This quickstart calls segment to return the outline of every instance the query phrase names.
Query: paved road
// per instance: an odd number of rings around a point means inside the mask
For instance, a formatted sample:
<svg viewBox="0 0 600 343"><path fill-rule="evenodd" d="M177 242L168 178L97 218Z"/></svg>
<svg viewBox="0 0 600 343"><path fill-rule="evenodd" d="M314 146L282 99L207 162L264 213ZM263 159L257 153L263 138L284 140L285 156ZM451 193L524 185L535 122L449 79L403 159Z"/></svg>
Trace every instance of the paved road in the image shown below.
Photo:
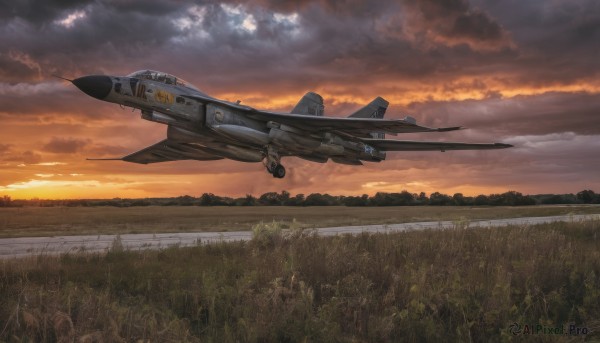
<svg viewBox="0 0 600 343"><path fill-rule="evenodd" d="M105 252L109 250L115 241L116 235L88 235L82 236L30 237L0 239L0 259L22 257L40 254L58 254L70 252ZM251 231L232 231L228 232L168 233L164 234L126 234L120 235L121 242L124 248L135 250L164 248L175 245L184 246L191 246L199 244L207 244L219 242L244 241L250 240L252 236ZM445 229L454 227L456 222L448 221L437 221L433 222L418 222L397 224L332 227L315 229L318 235L325 236L344 234L358 234L363 232L374 233L399 232L409 230L434 229ZM600 215L566 215L562 216L531 217L473 221L469 222L469 227L499 227L511 225L524 225L539 224L560 221L577 221L595 219L600 219Z"/></svg>

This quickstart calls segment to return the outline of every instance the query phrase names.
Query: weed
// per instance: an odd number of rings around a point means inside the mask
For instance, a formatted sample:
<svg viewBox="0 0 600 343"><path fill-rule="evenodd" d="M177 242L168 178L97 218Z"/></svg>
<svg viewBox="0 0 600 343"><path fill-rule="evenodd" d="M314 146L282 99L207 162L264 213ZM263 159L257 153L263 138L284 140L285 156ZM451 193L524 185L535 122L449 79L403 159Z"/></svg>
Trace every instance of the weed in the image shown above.
<svg viewBox="0 0 600 343"><path fill-rule="evenodd" d="M117 234L113 240L109 251L113 253L117 253L122 252L124 251L124 247L120 234Z"/></svg>
<svg viewBox="0 0 600 343"><path fill-rule="evenodd" d="M252 242L262 249L272 247L283 239L282 230L282 222L272 221L274 222L268 223L261 222L252 226Z"/></svg>
<svg viewBox="0 0 600 343"><path fill-rule="evenodd" d="M267 222L253 228L254 238L249 242L220 243L187 247L170 247L160 251L112 251L107 254L76 254L7 260L0 265L0 341L56 342L61 339L81 341L179 341L196 342L259 341L263 342L292 341L384 342L397 341L511 341L509 327L513 322L557 326L572 323L590 328L589 340L598 339L600 308L600 220L498 228L449 230L418 230L399 233L368 234L321 237L292 228L286 232L278 222ZM539 336L542 341L560 341L566 337Z"/></svg>

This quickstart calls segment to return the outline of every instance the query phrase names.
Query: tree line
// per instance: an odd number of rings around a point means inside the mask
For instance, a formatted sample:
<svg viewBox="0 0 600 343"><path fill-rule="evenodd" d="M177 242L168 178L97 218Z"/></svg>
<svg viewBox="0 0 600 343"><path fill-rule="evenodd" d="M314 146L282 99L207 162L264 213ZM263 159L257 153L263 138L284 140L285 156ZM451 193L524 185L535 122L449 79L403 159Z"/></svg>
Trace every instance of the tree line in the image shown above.
<svg viewBox="0 0 600 343"><path fill-rule="evenodd" d="M8 196L0 197L0 207L13 207L36 206L42 207L63 206L112 206L119 207L142 206L364 206L500 206L521 206L547 204L600 204L600 195L591 190L584 190L574 194L550 194L524 195L519 192L511 191L500 194L469 196L458 193L451 195L435 192L428 195L423 192L417 194L404 191L397 193L378 192L374 195L348 196L313 193L306 196L302 194L297 194L293 196L287 191L265 193L257 197L249 194L238 198L220 196L210 193L205 193L197 197L187 195L170 198L154 198L132 199L123 198L103 199L78 199L56 200L45 199L13 200Z"/></svg>

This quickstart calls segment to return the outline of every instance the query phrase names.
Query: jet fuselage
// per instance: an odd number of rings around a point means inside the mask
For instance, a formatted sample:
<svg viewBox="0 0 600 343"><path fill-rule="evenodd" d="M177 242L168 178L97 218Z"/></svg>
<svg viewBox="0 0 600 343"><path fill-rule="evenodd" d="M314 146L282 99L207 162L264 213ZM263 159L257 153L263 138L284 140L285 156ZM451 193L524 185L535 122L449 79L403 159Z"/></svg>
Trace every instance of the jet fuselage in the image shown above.
<svg viewBox="0 0 600 343"><path fill-rule="evenodd" d="M330 159L336 163L361 165L362 161L379 162L386 158L385 150L434 150L495 149L510 147L504 143L487 144L420 142L387 140L383 139L383 133L392 133L446 131L460 129L456 127L434 129L417 125L413 118L407 117L401 120L389 120L383 119L388 103L380 97L347 118L324 117L323 98L316 93L308 92L290 113L279 113L257 110L251 107L214 98L202 92L187 82L169 74L147 70L124 76L89 75L71 81L86 94L101 100L140 110L143 119L167 125L167 140L121 159L137 163L148 163L187 159L212 160L225 158L246 162L264 162L267 169L274 177L285 177L285 170L280 162L282 156L295 156L314 162L325 163Z"/></svg>

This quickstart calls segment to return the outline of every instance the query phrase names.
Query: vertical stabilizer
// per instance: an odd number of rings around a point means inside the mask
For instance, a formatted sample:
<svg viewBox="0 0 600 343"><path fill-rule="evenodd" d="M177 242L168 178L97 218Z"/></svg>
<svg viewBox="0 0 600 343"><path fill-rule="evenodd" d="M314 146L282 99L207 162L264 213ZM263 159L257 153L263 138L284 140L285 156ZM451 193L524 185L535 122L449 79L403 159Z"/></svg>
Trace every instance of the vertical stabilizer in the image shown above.
<svg viewBox="0 0 600 343"><path fill-rule="evenodd" d="M313 92L309 92L304 95L292 110L291 113L296 114L322 116L324 115L324 109L323 98L318 94Z"/></svg>
<svg viewBox="0 0 600 343"><path fill-rule="evenodd" d="M368 104L362 108L358 110L349 116L351 118L372 118L383 119L388 106L389 102L379 96L372 101ZM372 138L384 139L384 134L382 133L371 133Z"/></svg>
<svg viewBox="0 0 600 343"><path fill-rule="evenodd" d="M380 97L377 97L367 105L353 113L348 117L357 118L375 118L382 119L384 116L388 106L389 102L384 99Z"/></svg>

